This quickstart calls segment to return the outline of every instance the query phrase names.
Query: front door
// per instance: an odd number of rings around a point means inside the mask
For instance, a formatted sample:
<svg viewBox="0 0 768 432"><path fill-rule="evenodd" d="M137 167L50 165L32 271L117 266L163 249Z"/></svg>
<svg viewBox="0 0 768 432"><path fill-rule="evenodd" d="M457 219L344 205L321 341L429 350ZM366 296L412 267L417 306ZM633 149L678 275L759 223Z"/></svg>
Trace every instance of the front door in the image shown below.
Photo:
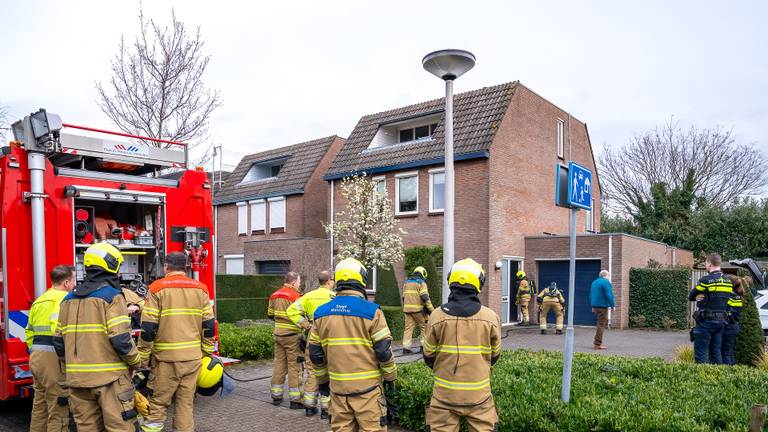
<svg viewBox="0 0 768 432"><path fill-rule="evenodd" d="M505 258L502 263L502 278L501 313L501 318L502 324L514 323L519 321L519 308L515 303L517 291L516 273L521 269L521 261L509 258Z"/></svg>

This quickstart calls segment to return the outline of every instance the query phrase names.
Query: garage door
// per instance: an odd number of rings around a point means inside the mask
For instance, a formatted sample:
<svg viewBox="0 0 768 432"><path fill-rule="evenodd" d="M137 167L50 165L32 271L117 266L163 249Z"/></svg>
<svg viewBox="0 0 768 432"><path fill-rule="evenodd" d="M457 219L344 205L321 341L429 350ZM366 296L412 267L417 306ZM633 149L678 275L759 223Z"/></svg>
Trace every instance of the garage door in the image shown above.
<svg viewBox="0 0 768 432"><path fill-rule="evenodd" d="M574 308L574 324L579 325L593 325L597 322L593 313L592 315L589 296L591 284L599 275L600 269L600 260L577 260L576 264L576 268ZM539 290L542 290L552 282L556 282L566 299L566 306L568 302L569 261L538 261L539 277Z"/></svg>

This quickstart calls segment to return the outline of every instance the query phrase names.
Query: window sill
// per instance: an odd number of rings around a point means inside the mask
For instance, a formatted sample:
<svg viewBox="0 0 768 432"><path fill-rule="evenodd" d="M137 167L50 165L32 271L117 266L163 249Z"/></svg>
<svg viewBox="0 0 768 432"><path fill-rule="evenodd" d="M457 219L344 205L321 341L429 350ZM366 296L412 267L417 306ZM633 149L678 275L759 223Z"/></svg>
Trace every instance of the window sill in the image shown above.
<svg viewBox="0 0 768 432"><path fill-rule="evenodd" d="M241 237L246 237L249 235L246 233L238 233L238 236Z"/></svg>
<svg viewBox="0 0 768 432"><path fill-rule="evenodd" d="M442 215L444 214L444 209L441 209L437 210L431 210L429 211L429 215L435 215L433 216Z"/></svg>
<svg viewBox="0 0 768 432"><path fill-rule="evenodd" d="M264 230L253 230L251 234L254 235L263 235L267 232Z"/></svg>
<svg viewBox="0 0 768 432"><path fill-rule="evenodd" d="M270 233L284 233L286 232L285 228L271 228L270 231Z"/></svg>
<svg viewBox="0 0 768 432"><path fill-rule="evenodd" d="M395 218L407 218L418 217L419 214L417 210L416 212L398 213L395 214Z"/></svg>

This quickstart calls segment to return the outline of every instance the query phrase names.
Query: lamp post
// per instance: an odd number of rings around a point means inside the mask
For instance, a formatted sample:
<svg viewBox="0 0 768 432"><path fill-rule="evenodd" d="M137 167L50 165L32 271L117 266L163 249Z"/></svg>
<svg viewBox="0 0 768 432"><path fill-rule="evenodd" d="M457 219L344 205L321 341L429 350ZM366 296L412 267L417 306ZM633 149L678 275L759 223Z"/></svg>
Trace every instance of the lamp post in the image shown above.
<svg viewBox="0 0 768 432"><path fill-rule="evenodd" d="M425 56L422 61L424 69L445 81L445 114L444 131L445 139L444 208L443 257L443 277L442 302L447 303L449 291L446 276L454 261L454 186L453 123L453 81L474 67L475 63L475 57L472 53L462 50L448 49L433 52Z"/></svg>

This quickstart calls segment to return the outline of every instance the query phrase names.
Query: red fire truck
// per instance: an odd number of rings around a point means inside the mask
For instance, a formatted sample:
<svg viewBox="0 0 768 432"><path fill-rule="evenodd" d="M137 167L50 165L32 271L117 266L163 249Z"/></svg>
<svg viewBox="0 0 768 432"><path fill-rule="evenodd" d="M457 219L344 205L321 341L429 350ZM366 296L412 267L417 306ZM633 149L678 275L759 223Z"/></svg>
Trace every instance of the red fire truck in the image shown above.
<svg viewBox="0 0 768 432"><path fill-rule="evenodd" d="M78 280L83 278L82 256L86 248L95 242L108 241L123 251L125 261L119 273L123 287L140 291L163 274L162 262L167 252L184 251L189 258L189 275L208 285L211 298L215 299L214 270L212 265L214 225L210 181L202 169L187 170L187 147L181 143L105 131L62 123L58 116L42 109L11 125L15 140L0 149L0 246L2 327L0 331L0 400L31 395L32 382L24 333L31 304L50 284L47 274L55 265L68 264L77 267ZM171 175L159 175L172 168L182 170Z"/></svg>

